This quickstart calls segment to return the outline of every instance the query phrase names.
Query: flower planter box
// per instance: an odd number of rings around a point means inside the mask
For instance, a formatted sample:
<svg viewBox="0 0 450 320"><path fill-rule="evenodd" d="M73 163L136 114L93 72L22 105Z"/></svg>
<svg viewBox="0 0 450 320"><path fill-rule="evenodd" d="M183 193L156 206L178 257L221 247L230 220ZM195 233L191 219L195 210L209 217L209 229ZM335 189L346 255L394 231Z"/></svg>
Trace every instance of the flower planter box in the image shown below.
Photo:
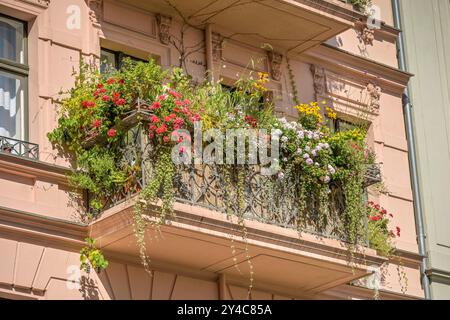
<svg viewBox="0 0 450 320"><path fill-rule="evenodd" d="M143 100L139 99L133 104L132 110L124 114L124 116L120 124L119 128L114 127L114 129L119 129L123 131L126 131L134 127L138 124L142 122L149 122L152 115L154 115L150 111L150 105ZM97 144L106 144L106 138L102 136L99 136L95 130L91 130L88 134L90 137L85 140L83 144L85 148L90 148Z"/></svg>

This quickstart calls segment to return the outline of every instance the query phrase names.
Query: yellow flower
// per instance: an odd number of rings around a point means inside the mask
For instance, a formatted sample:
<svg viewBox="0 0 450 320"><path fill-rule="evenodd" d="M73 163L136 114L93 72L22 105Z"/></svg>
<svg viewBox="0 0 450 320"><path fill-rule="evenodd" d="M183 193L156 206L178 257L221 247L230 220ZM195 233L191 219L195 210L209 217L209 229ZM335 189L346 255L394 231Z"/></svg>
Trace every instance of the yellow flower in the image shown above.
<svg viewBox="0 0 450 320"><path fill-rule="evenodd" d="M307 116L311 116L315 118L318 123L319 123L323 122L323 118L321 113L321 109L318 103L316 102L312 102L309 104L300 104L294 108L298 110L300 114L300 115Z"/></svg>
<svg viewBox="0 0 450 320"><path fill-rule="evenodd" d="M335 111L331 108L330 107L326 107L325 109L327 113L327 117L331 119L335 120L337 119L337 115Z"/></svg>

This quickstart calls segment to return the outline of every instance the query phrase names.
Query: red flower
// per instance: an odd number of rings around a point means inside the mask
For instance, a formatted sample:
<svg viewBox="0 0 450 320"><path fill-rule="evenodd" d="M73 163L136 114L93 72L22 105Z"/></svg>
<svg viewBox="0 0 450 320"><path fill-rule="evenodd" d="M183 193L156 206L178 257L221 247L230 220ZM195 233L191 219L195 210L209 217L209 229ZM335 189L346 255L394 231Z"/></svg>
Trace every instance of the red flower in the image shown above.
<svg viewBox="0 0 450 320"><path fill-rule="evenodd" d="M245 115L245 120L251 127L256 128L257 126L257 120L253 117L249 115L247 115L246 117Z"/></svg>
<svg viewBox="0 0 450 320"><path fill-rule="evenodd" d="M180 153L184 153L185 151L185 147L180 147L179 150Z"/></svg>
<svg viewBox="0 0 450 320"><path fill-rule="evenodd" d="M166 116L164 119L165 122L169 122L173 119L169 116Z"/></svg>
<svg viewBox="0 0 450 320"><path fill-rule="evenodd" d="M152 106L150 107L152 110L160 108L161 106L160 102L153 102Z"/></svg>
<svg viewBox="0 0 450 320"><path fill-rule="evenodd" d="M176 107L172 110L176 113L179 113L180 111L180 109Z"/></svg>
<svg viewBox="0 0 450 320"><path fill-rule="evenodd" d="M108 130L107 135L110 137L115 137L117 133L118 132L114 129L112 128Z"/></svg>
<svg viewBox="0 0 450 320"><path fill-rule="evenodd" d="M164 142L166 143L170 142L170 137L168 136L164 136L163 139Z"/></svg>
<svg viewBox="0 0 450 320"><path fill-rule="evenodd" d="M375 222L380 220L381 218L378 216L374 216L370 218L371 221L375 221Z"/></svg>
<svg viewBox="0 0 450 320"><path fill-rule="evenodd" d="M172 89L170 89L169 92L169 94L173 96L173 97L177 99L181 99L182 95L181 94L177 92Z"/></svg>
<svg viewBox="0 0 450 320"><path fill-rule="evenodd" d="M115 83L116 82L115 79L111 78L109 80L108 78L107 84L110 85Z"/></svg>
<svg viewBox="0 0 450 320"><path fill-rule="evenodd" d="M125 104L126 102L126 100L122 98L119 99L114 103L118 106L120 106Z"/></svg>
<svg viewBox="0 0 450 320"><path fill-rule="evenodd" d="M156 129L156 133L159 134L165 133L167 130L167 126L164 124L162 125Z"/></svg>
<svg viewBox="0 0 450 320"><path fill-rule="evenodd" d="M87 108L88 106L88 101L83 101L82 104L83 108Z"/></svg>
<svg viewBox="0 0 450 320"><path fill-rule="evenodd" d="M120 84L123 84L124 83L124 79L122 79L118 80L119 85Z"/></svg>
<svg viewBox="0 0 450 320"><path fill-rule="evenodd" d="M401 231L400 227L397 226L396 229L396 233L398 237L400 237Z"/></svg>
<svg viewBox="0 0 450 320"><path fill-rule="evenodd" d="M156 125L153 124L149 126L149 130L154 131L156 129Z"/></svg>
<svg viewBox="0 0 450 320"><path fill-rule="evenodd" d="M94 119L93 126L95 128L99 128L101 126L102 122L101 120L97 119L95 121Z"/></svg>
<svg viewBox="0 0 450 320"><path fill-rule="evenodd" d="M104 95L102 98L102 100L106 102L110 100L110 97L108 95Z"/></svg>
<svg viewBox="0 0 450 320"><path fill-rule="evenodd" d="M178 106L182 106L183 104L184 103L178 100L175 100L175 105Z"/></svg>
<svg viewBox="0 0 450 320"><path fill-rule="evenodd" d="M191 101L189 99L185 99L184 102L185 105L187 105L191 104Z"/></svg>
<svg viewBox="0 0 450 320"><path fill-rule="evenodd" d="M92 101L83 101L82 104L83 107L86 108L91 108L95 106L95 103Z"/></svg>
<svg viewBox="0 0 450 320"><path fill-rule="evenodd" d="M100 93L105 93L106 91L106 89L105 88L101 88L97 91Z"/></svg>
<svg viewBox="0 0 450 320"><path fill-rule="evenodd" d="M112 99L114 100L118 100L120 98L120 94L118 92L114 92L112 95Z"/></svg>
<svg viewBox="0 0 450 320"><path fill-rule="evenodd" d="M97 85L98 90L99 89L104 87L104 85L105 84L101 83Z"/></svg>
<svg viewBox="0 0 450 320"><path fill-rule="evenodd" d="M176 114L173 113L168 116L172 119L175 118L176 118Z"/></svg>
<svg viewBox="0 0 450 320"><path fill-rule="evenodd" d="M162 101L166 99L166 95L161 95L157 98L161 101Z"/></svg>
<svg viewBox="0 0 450 320"><path fill-rule="evenodd" d="M150 119L152 123L159 123L160 120L159 119L156 115L152 115L151 119Z"/></svg>

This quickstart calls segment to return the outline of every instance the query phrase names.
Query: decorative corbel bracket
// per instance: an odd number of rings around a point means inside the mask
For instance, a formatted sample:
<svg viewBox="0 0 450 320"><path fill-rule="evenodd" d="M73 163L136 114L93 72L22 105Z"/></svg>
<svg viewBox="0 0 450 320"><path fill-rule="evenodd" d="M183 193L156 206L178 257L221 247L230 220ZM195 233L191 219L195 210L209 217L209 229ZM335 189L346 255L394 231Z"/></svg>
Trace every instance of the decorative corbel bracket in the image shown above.
<svg viewBox="0 0 450 320"><path fill-rule="evenodd" d="M324 68L323 67L312 64L310 68L313 78L313 84L315 96L316 100L319 100L321 96L325 95L326 93L326 73Z"/></svg>
<svg viewBox="0 0 450 320"><path fill-rule="evenodd" d="M102 19L103 9L103 1L101 0L87 0L87 3L90 10L89 12L89 16L90 20L94 25L99 26Z"/></svg>
<svg viewBox="0 0 450 320"><path fill-rule="evenodd" d="M270 69L270 74L273 80L278 81L282 80L281 79L282 74L281 70L281 66L283 58L283 55L279 53L271 51L267 51L267 55Z"/></svg>
<svg viewBox="0 0 450 320"><path fill-rule="evenodd" d="M370 109L370 111L375 112L379 112L380 108L380 100L382 91L381 87L371 82L367 84L366 89L369 96L369 101L368 105Z"/></svg>
<svg viewBox="0 0 450 320"><path fill-rule="evenodd" d="M222 60L223 44L223 40L224 40L222 35L218 33L212 32L212 52L213 60L216 62L218 62Z"/></svg>
<svg viewBox="0 0 450 320"><path fill-rule="evenodd" d="M172 18L169 16L162 15L157 13L156 18L159 30L159 38L161 43L167 46L170 42L170 29L172 21Z"/></svg>
<svg viewBox="0 0 450 320"><path fill-rule="evenodd" d="M356 22L355 25L355 30L357 33L358 38L360 42L367 46L368 45L373 46L373 44L375 37L375 31L374 29L369 27L366 22L360 20L360 21Z"/></svg>

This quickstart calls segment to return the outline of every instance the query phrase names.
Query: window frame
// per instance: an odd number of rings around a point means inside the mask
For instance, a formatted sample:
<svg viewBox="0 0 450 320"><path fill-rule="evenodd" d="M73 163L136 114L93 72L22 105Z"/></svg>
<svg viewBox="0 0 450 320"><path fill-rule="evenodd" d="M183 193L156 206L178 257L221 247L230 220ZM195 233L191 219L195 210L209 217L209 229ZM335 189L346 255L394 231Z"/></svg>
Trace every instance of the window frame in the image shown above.
<svg viewBox="0 0 450 320"><path fill-rule="evenodd" d="M29 63L28 54L28 22L0 13L0 17L10 20L18 22L22 25L23 43L24 59L24 63L22 63L3 58L0 57L0 70L6 73L14 76L23 78L23 89L24 93L23 98L23 110L21 110L21 115L22 119L21 124L22 127L20 128L21 132L19 140L24 141L28 141L29 137L29 116L28 112L29 108L28 102L29 86L29 68L28 61Z"/></svg>
<svg viewBox="0 0 450 320"><path fill-rule="evenodd" d="M134 60L137 61L147 62L146 61L146 60L130 55L121 51L120 51L109 49L105 47L100 47L100 55L101 57L101 52L104 51L114 55L114 61L117 70L120 70L122 66L122 60L127 57L129 57ZM103 61L100 61L100 67L101 65Z"/></svg>

